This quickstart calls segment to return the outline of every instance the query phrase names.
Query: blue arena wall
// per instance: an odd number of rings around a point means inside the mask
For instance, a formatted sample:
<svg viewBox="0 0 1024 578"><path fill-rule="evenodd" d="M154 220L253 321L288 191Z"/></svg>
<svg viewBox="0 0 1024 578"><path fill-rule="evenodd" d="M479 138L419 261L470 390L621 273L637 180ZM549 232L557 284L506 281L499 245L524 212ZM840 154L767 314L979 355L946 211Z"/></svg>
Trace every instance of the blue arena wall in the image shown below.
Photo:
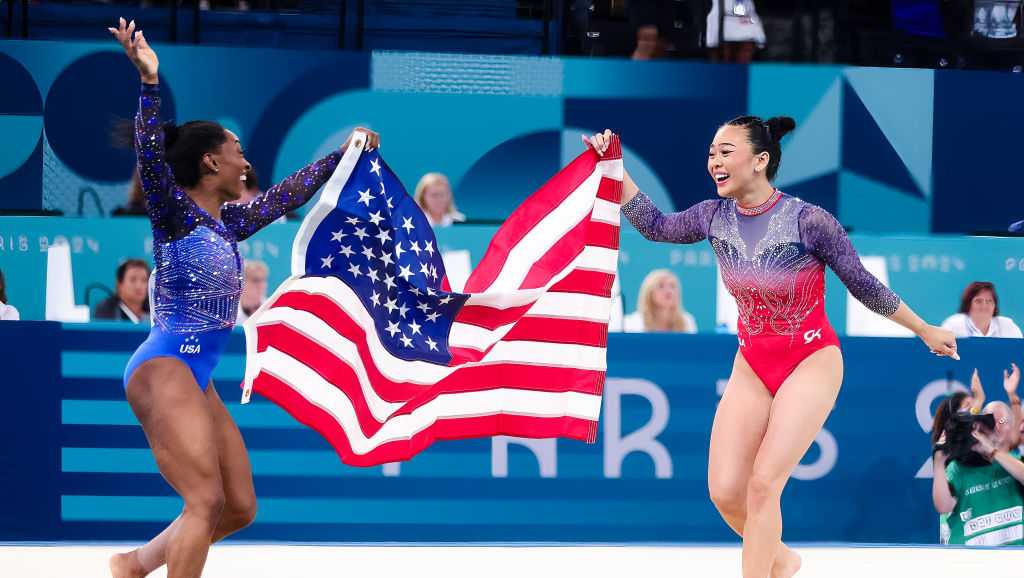
<svg viewBox="0 0 1024 578"><path fill-rule="evenodd" d="M488 439L438 443L406 464L360 469L343 466L325 441L262 398L245 407L237 403L243 367L243 337L239 330L213 378L241 429L251 455L260 507L256 523L236 537L241 540L416 542L476 541L725 542L736 539L716 514L708 498L705 482L708 436L719 393L728 377L736 346L731 336L612 335L609 341L609 369L598 443L590 445L562 440L537 442L531 447ZM45 322L0 323L0 350L5 351L5 399L0 415L0 540L144 540L175 516L182 504L162 480L122 393L121 372L132 350L146 335L139 328L100 324L74 326ZM916 339L844 338L845 382L835 410L783 496L786 540L909 543L934 543L939 533L930 497L928 422L941 396L968 382L970 370L978 366L991 398L1000 398L1000 370L1024 355L1018 340L971 340L960 343L962 362L934 358Z"/></svg>

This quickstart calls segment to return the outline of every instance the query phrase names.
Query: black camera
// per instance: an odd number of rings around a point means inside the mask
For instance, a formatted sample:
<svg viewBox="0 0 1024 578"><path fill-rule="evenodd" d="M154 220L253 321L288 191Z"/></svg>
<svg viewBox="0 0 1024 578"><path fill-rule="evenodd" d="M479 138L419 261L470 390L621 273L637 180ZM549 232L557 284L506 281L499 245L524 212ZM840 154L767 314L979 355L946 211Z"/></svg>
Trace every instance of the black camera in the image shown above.
<svg viewBox="0 0 1024 578"><path fill-rule="evenodd" d="M944 427L945 442L936 446L936 449L943 450L949 457L950 461L956 460L965 466L978 466L987 465L989 461L972 449L978 441L973 437L972 433L976 427L991 432L995 427L995 417L991 414L973 414L969 411L959 411L951 416Z"/></svg>

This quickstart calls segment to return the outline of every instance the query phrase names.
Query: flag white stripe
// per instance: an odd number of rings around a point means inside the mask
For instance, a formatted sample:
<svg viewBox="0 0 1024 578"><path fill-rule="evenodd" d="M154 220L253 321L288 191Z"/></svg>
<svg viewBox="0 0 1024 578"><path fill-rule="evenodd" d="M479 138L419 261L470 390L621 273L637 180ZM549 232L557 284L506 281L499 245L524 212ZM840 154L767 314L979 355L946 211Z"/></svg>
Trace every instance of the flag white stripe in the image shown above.
<svg viewBox="0 0 1024 578"><path fill-rule="evenodd" d="M561 203L548 214L521 239L508 253L504 265L495 280L486 288L485 292L517 290L534 264L548 252L565 234L591 215L594 208L595 192L601 177L600 172L595 171L586 179Z"/></svg>
<svg viewBox="0 0 1024 578"><path fill-rule="evenodd" d="M620 224L620 205L598 198L595 202L593 213L592 220L610 224L617 226Z"/></svg>
<svg viewBox="0 0 1024 578"><path fill-rule="evenodd" d="M307 366L280 351L269 349L257 355L265 371L285 383L311 403L319 407L332 416L343 430L354 452L363 456L386 442L408 439L427 428L440 419L464 418L498 414L498 413L549 418L568 417L597 421L600 410L601 396L574 392L550 392L507 388L459 393L444 394L406 414L390 418L374 435L367 437L362 432L352 403L344 393Z"/></svg>

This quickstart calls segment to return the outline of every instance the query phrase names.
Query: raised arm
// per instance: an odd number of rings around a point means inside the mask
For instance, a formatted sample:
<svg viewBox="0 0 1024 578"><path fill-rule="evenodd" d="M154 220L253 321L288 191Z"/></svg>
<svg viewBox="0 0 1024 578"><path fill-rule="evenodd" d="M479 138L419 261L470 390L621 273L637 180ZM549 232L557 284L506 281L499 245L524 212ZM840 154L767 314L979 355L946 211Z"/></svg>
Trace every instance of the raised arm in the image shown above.
<svg viewBox="0 0 1024 578"><path fill-rule="evenodd" d="M872 311L890 319L913 332L922 339L933 353L958 359L955 338L950 331L927 324L918 316L894 293L864 268L844 229L832 215L819 207L809 205L801 212L799 225L802 241L809 251L829 266L836 274L854 297Z"/></svg>
<svg viewBox="0 0 1024 578"><path fill-rule="evenodd" d="M933 454L933 477L932 490L933 504L937 513L944 514L951 512L955 507L957 501L951 490L950 484L946 474L946 456L943 450L936 449Z"/></svg>

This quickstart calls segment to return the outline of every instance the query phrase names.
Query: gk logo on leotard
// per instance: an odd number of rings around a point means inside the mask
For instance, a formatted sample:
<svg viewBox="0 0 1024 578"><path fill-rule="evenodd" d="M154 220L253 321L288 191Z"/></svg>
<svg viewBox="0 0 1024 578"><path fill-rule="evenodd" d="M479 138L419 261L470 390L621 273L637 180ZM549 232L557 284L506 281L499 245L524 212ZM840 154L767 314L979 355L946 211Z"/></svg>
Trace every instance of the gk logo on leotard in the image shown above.
<svg viewBox="0 0 1024 578"><path fill-rule="evenodd" d="M196 354L200 353L201 346L196 337L193 335L186 338L183 344L179 348L179 352L183 354Z"/></svg>
<svg viewBox="0 0 1024 578"><path fill-rule="evenodd" d="M822 338L821 333L821 328L814 330L809 330L804 333L805 344L809 344L816 339L820 340Z"/></svg>

